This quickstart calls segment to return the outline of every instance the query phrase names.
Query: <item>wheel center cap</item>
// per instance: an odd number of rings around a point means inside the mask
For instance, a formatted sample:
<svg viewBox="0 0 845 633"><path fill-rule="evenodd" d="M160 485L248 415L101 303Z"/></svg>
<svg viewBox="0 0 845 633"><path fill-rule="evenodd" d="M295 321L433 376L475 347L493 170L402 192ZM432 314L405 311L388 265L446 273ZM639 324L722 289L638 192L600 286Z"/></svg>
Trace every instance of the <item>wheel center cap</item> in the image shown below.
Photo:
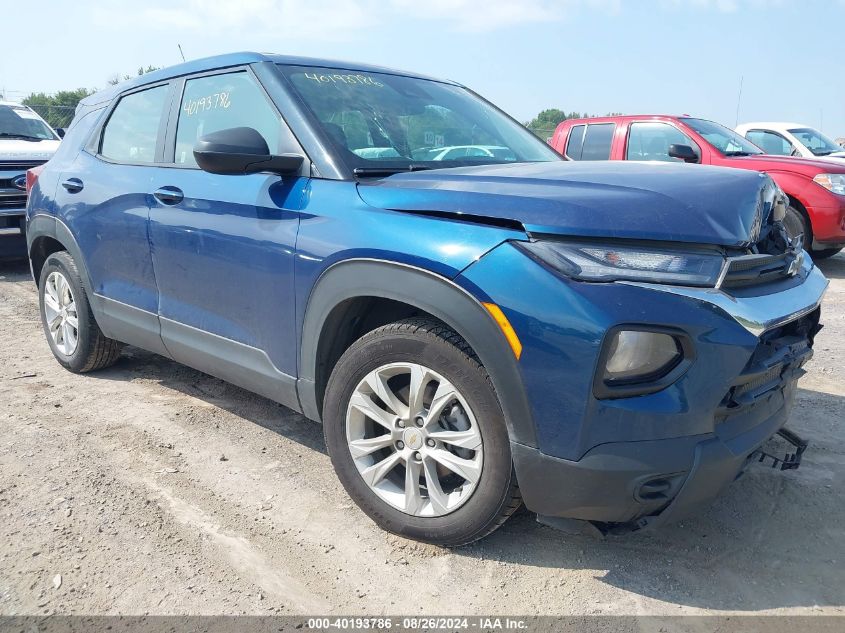
<svg viewBox="0 0 845 633"><path fill-rule="evenodd" d="M412 450L419 450L423 445L423 434L418 428L407 428L403 434L403 441L405 445Z"/></svg>

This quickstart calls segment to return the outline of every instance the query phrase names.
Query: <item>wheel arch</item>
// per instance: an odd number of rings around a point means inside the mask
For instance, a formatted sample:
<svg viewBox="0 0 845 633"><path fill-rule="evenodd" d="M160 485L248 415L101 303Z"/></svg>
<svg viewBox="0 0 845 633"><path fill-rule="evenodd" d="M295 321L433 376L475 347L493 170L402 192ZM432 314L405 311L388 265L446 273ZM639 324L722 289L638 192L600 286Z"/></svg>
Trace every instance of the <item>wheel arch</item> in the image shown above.
<svg viewBox="0 0 845 633"><path fill-rule="evenodd" d="M53 216L40 214L32 217L27 225L27 251L30 262L30 267L36 286L39 284L41 271L47 258L53 253L64 250L70 254L80 273L84 288L89 297L93 297L93 286L78 243L68 227L60 220Z"/></svg>
<svg viewBox="0 0 845 633"><path fill-rule="evenodd" d="M787 196L791 206L800 212L806 221L806 225L810 232L810 236L805 236L805 243L808 247L812 244L813 234L812 221L805 205L798 197L788 193Z"/></svg>
<svg viewBox="0 0 845 633"><path fill-rule="evenodd" d="M412 315L428 316L442 322L463 337L474 351L490 376L504 413L511 441L536 447L535 429L517 360L497 324L476 298L452 281L420 268L383 260L357 259L334 264L320 276L309 297L302 326L299 377L296 386L304 415L320 421L325 387L335 363L352 342L368 331L385 324Z"/></svg>

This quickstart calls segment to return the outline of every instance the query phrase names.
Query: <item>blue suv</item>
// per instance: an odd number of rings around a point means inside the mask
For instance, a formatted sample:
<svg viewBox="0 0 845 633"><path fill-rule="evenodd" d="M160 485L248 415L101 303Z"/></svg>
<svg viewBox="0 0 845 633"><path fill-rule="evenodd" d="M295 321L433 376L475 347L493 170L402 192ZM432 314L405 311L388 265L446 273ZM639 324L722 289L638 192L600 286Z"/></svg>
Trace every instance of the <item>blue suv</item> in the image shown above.
<svg viewBox="0 0 845 633"><path fill-rule="evenodd" d="M28 250L47 340L59 364L77 373L113 365L124 343L141 347L234 383L322 422L331 462L350 496L379 526L407 537L450 546L471 542L494 531L523 503L546 523L583 518L606 532L650 528L700 507L736 478L777 432L798 446L795 455L773 460L784 468L797 466L804 443L784 426L819 324L819 306L827 281L783 227L784 196L766 174L682 164L568 162L507 115L462 85L375 67L295 57L242 53L199 60L146 75L84 99L57 153L34 181L27 212Z"/></svg>

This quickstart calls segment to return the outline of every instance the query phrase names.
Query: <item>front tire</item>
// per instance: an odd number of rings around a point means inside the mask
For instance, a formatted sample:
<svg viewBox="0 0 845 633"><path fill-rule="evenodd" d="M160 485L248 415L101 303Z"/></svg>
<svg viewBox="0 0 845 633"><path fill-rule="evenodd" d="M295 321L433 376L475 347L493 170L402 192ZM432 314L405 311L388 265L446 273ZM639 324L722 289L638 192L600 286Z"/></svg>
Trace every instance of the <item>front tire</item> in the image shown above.
<svg viewBox="0 0 845 633"><path fill-rule="evenodd" d="M783 222L784 226L789 237L794 238L799 235L803 235L803 243L808 251L812 240L811 228L805 216L800 210L795 207L790 205L787 209Z"/></svg>
<svg viewBox="0 0 845 633"><path fill-rule="evenodd" d="M408 538L444 546L458 546L480 539L498 528L521 504L504 416L487 372L463 339L452 330L430 319L410 318L378 328L359 339L341 356L328 382L323 408L324 430L328 450L339 479L356 504L382 528Z"/></svg>
<svg viewBox="0 0 845 633"><path fill-rule="evenodd" d="M49 345L57 361L67 369L75 373L83 373L107 367L115 363L120 354L121 344L104 336L95 320L75 262L66 251L52 253L47 259L41 271L39 285L39 299L42 324Z"/></svg>

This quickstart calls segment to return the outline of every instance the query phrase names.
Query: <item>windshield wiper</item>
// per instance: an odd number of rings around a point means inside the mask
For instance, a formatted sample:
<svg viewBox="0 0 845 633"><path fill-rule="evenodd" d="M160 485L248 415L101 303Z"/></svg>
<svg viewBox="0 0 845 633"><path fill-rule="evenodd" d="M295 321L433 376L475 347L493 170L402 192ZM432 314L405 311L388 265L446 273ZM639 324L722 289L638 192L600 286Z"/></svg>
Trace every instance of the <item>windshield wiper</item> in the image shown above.
<svg viewBox="0 0 845 633"><path fill-rule="evenodd" d="M386 166L382 167L358 167L353 169L353 173L357 176L385 176L403 172L408 172L426 170L432 169L430 167L422 165L410 164L411 165L396 167L390 167Z"/></svg>
<svg viewBox="0 0 845 633"><path fill-rule="evenodd" d="M738 157L745 156L756 155L755 153L743 151L728 151L723 154L729 157Z"/></svg>
<svg viewBox="0 0 845 633"><path fill-rule="evenodd" d="M0 132L0 138L12 138L16 139L33 141L37 141L46 140L39 137L28 135L3 132Z"/></svg>

